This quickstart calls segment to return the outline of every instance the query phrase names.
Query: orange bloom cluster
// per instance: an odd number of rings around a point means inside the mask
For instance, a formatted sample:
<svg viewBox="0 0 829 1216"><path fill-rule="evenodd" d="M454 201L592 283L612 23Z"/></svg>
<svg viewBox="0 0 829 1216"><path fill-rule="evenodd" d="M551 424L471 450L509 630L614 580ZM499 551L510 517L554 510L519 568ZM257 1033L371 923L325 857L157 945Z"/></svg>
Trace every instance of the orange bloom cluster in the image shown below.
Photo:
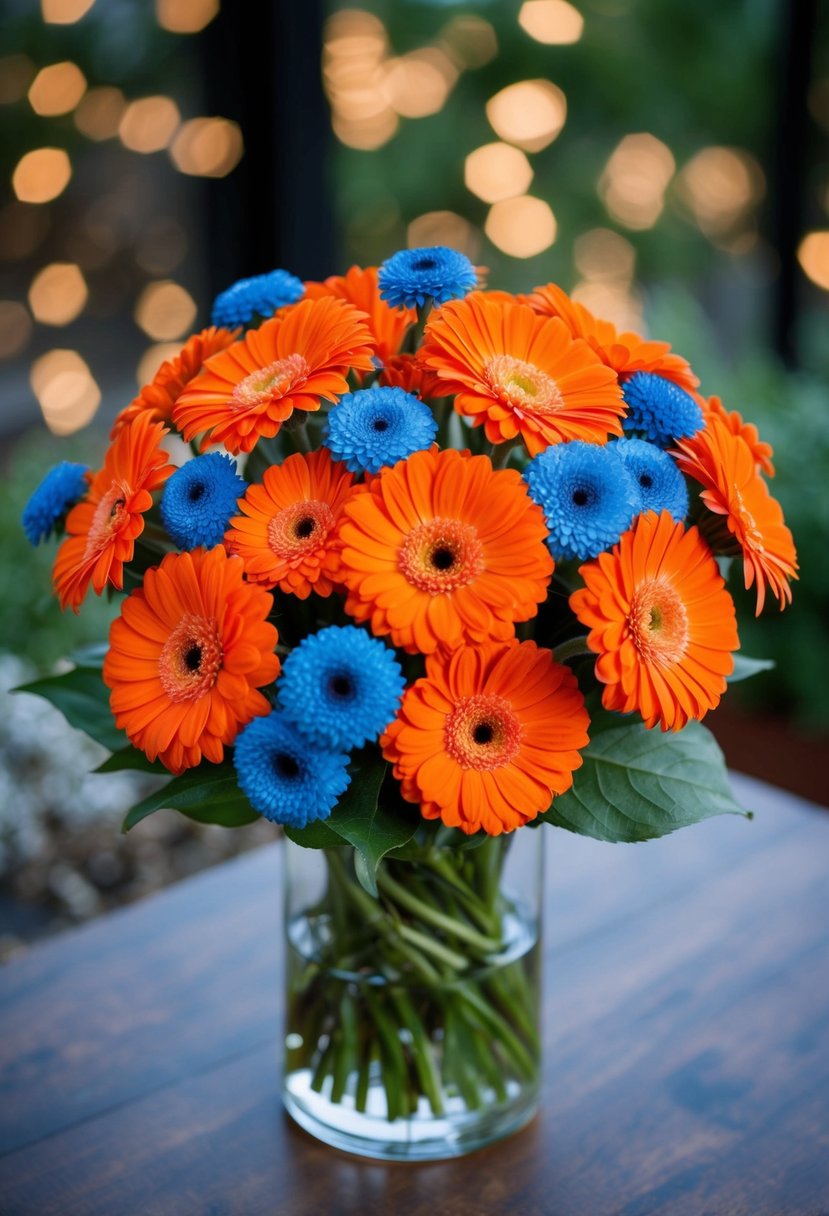
<svg viewBox="0 0 829 1216"><path fill-rule="evenodd" d="M380 740L384 755L393 765L404 799L420 804L423 815L470 834L481 829L493 836L520 827L548 808L554 795L567 791L582 760L578 750L587 745L588 716L574 676L567 668L554 662L550 651L527 643L466 645L449 654L440 652L427 658L426 677L416 681L407 691L399 714Z"/></svg>
<svg viewBox="0 0 829 1216"><path fill-rule="evenodd" d="M348 389L346 377L349 370L372 371L372 339L362 314L342 300L327 297L316 300L306 300L283 310L224 351L208 359L200 375L188 384L175 405L172 419L188 442L202 434L201 450L221 442L230 453L250 452L261 437L273 438L295 410L314 412L320 409L320 399L333 402Z"/></svg>
<svg viewBox="0 0 829 1216"><path fill-rule="evenodd" d="M366 315L368 328L372 337L375 355L384 365L399 352L404 335L417 318L414 309L402 308L393 309L380 297L378 285L378 272L376 267L361 268L353 265L344 276L332 276L321 282L306 282L305 287L305 299L316 299L332 297L344 300Z"/></svg>
<svg viewBox="0 0 829 1216"><path fill-rule="evenodd" d="M610 435L621 435L624 401L615 373L603 364L584 341L572 337L561 320L540 316L526 305L504 298L502 293L472 293L464 299L450 301L435 312L428 323L419 359L442 380L444 393L455 393L455 409L484 427L487 439L497 444L520 436L532 456L551 444L575 438L603 444Z"/></svg>
<svg viewBox="0 0 829 1216"><path fill-rule="evenodd" d="M588 644L599 656L594 671L604 687L602 702L607 709L625 713L638 711L649 729L659 724L663 730L677 730L717 705L733 666L732 652L739 647L734 606L711 554L695 527L687 530L664 510L660 515L644 513L613 549L579 569L586 587L571 594L570 604L578 619L589 628Z"/></svg>
<svg viewBox="0 0 829 1216"><path fill-rule="evenodd" d="M242 515L234 517L225 539L228 549L242 558L248 579L267 588L275 587L304 599L313 591L320 596L331 595L340 565L336 529L354 480L353 475L323 448L309 455L293 454L279 466L272 466L265 471L262 485L251 485L239 504Z"/></svg>
<svg viewBox="0 0 829 1216"><path fill-rule="evenodd" d="M210 327L190 337L180 352L173 359L163 362L150 384L144 386L136 398L118 414L112 429L111 438L115 437L121 429L141 414L148 413L152 421L162 421L169 425L172 420L173 409L178 398L190 382L199 374L207 360L213 355L225 349L237 338L240 331L216 327Z"/></svg>
<svg viewBox="0 0 829 1216"><path fill-rule="evenodd" d="M762 611L767 587L778 600L782 609L792 598L790 580L797 578L797 556L791 532L785 524L781 507L771 495L757 468L757 452L718 413L712 412L707 416L705 428L691 438L678 441L676 456L680 469L703 486L701 499L710 512L721 517L743 557L745 587L749 589L756 584L756 615Z"/></svg>
<svg viewBox="0 0 829 1216"><path fill-rule="evenodd" d="M120 590L123 586L123 566L133 559L135 541L144 529L144 515L153 504L152 495L175 470L159 446L167 430L145 413L119 431L106 455L103 468L94 475L87 494L68 514L66 522L67 537L58 550L53 571L53 581L63 610L69 605L77 613L91 583L96 594L101 595L108 584Z"/></svg>
<svg viewBox="0 0 829 1216"><path fill-rule="evenodd" d="M770 477L774 477L775 471L772 461L773 451L772 446L761 439L756 424L744 421L740 412L726 410L719 396L712 396L707 399L699 397L705 416L715 415L723 421L731 433L741 438L748 446L758 468Z"/></svg>
<svg viewBox="0 0 829 1216"><path fill-rule="evenodd" d="M203 757L217 764L244 724L270 711L270 703L257 689L274 681L281 667L274 651L278 638L276 627L266 621L273 598L262 589L243 581L243 563L218 548L165 556L159 567L146 572L144 584L125 600L120 617L111 625L109 650L104 663L103 680L111 690L111 705L117 725L152 760L158 759L176 775L198 764Z"/></svg>
<svg viewBox="0 0 829 1216"><path fill-rule="evenodd" d="M542 512L530 499L520 475L513 470L494 471L488 457L434 449L417 453L380 473L345 502L339 536L342 547L340 576L348 591L346 610L359 621L370 621L372 631L410 652L432 653L440 646L453 649L465 641L503 640L513 636L514 622L530 619L545 596L554 563L544 542L546 529Z"/></svg>

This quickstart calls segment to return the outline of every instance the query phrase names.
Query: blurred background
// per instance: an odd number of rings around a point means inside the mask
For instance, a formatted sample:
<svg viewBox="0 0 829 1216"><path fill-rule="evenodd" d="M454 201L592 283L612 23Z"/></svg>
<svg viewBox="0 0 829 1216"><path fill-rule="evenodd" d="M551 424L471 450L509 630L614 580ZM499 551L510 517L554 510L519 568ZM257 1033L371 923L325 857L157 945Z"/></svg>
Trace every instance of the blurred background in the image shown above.
<svg viewBox="0 0 829 1216"><path fill-rule="evenodd" d="M776 450L778 496L798 544L802 571L791 612L754 621L747 597L739 606L744 651L777 659L777 668L735 688L711 722L734 766L828 803L825 751L829 736L829 561L829 340L829 8L815 0L492 0L398 0L344 5L308 0L257 5L201 0L4 0L0 22L0 940L0 956L43 932L94 914L272 835L268 824L232 832L199 828L163 812L126 840L116 833L120 816L141 791L131 776L88 777L98 755L43 702L4 691L57 665L74 647L102 636L114 608L91 597L79 618L61 616L48 588L53 546L31 551L18 525L22 506L44 472L61 458L99 466L111 420L192 331L207 324L212 296L238 278L279 267L311 279L378 262L403 245L452 244L487 269L490 286L523 291L554 279L600 316L671 342L726 405L754 421Z"/></svg>

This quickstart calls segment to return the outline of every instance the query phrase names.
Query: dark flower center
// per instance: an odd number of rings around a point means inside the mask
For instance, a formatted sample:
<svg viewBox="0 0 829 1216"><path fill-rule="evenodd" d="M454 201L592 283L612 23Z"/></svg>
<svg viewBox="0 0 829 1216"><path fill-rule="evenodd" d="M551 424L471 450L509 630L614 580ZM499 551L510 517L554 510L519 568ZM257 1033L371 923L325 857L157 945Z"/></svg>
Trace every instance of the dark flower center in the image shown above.
<svg viewBox="0 0 829 1216"><path fill-rule="evenodd" d="M453 565L455 560L455 555L449 548L443 547L437 547L431 555L431 564L435 569L443 571L450 569Z"/></svg>
<svg viewBox="0 0 829 1216"><path fill-rule="evenodd" d="M420 258L412 264L415 271L425 271L435 269L437 264L435 259L431 257L426 256Z"/></svg>
<svg viewBox="0 0 829 1216"><path fill-rule="evenodd" d="M297 521L294 531L297 538L304 539L310 536L316 528L316 521L311 516L306 516Z"/></svg>
<svg viewBox="0 0 829 1216"><path fill-rule="evenodd" d="M473 731L473 739L476 744L483 745L490 743L492 741L494 733L492 726L486 722L481 722L476 725Z"/></svg>
<svg viewBox="0 0 829 1216"><path fill-rule="evenodd" d="M205 487L203 483L199 482L194 482L190 487L188 497L191 502L197 502L201 499L205 492Z"/></svg>
<svg viewBox="0 0 829 1216"><path fill-rule="evenodd" d="M581 507L586 506L590 500L590 496L587 490L582 488L578 488L573 491L572 498L574 505Z"/></svg>
<svg viewBox="0 0 829 1216"><path fill-rule="evenodd" d="M350 699L354 694L354 687L353 682L350 676L345 674L337 674L332 677L329 682L329 689L334 696L343 699Z"/></svg>
<svg viewBox="0 0 829 1216"><path fill-rule="evenodd" d="M652 487L653 483L652 477L647 473L642 473L639 478L639 483L643 488L648 489Z"/></svg>
<svg viewBox="0 0 829 1216"><path fill-rule="evenodd" d="M273 768L277 776L286 780L292 780L296 778L300 775L300 767L296 759L292 755L285 753L276 753L272 759Z"/></svg>
<svg viewBox="0 0 829 1216"><path fill-rule="evenodd" d="M192 644L187 650L184 655L184 663L189 671L194 672L198 670L200 666L202 658L202 648L197 644Z"/></svg>
<svg viewBox="0 0 829 1216"><path fill-rule="evenodd" d="M373 419L373 429L377 432L385 432L388 428L389 424L387 419L380 417Z"/></svg>

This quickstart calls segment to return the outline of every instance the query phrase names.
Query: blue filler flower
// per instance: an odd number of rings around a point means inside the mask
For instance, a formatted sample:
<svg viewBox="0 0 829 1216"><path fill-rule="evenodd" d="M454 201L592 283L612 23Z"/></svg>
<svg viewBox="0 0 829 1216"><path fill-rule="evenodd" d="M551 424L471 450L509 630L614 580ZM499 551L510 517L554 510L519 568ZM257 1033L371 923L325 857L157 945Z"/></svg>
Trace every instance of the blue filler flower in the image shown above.
<svg viewBox="0 0 829 1216"><path fill-rule="evenodd" d="M286 717L313 743L333 748L351 749L375 740L396 714L405 683L400 666L391 649L356 626L329 626L306 637L285 660L278 685L279 703Z"/></svg>
<svg viewBox="0 0 829 1216"><path fill-rule="evenodd" d="M690 394L668 379L649 372L638 372L622 383L623 395L628 407L628 414L623 421L624 430L641 432L649 439L663 447L668 446L676 438L693 435L703 424L702 410Z"/></svg>
<svg viewBox="0 0 829 1216"><path fill-rule="evenodd" d="M284 270L278 269L268 273L238 281L217 296L213 304L211 316L212 324L231 328L251 322L256 316L269 317L279 308L297 301L304 295L304 285L297 277Z"/></svg>
<svg viewBox="0 0 829 1216"><path fill-rule="evenodd" d="M266 717L256 718L236 737L234 760L239 785L254 808L269 820L297 828L304 827L310 822L327 818L351 780L347 768L349 756L325 749L313 749L309 741L276 709Z"/></svg>
<svg viewBox="0 0 829 1216"><path fill-rule="evenodd" d="M166 484L160 506L162 521L171 538L181 549L189 550L199 546L211 547L221 542L231 517L238 512L237 500L244 495L247 487L245 481L237 474L235 461L224 454L216 452L193 458L176 471Z"/></svg>
<svg viewBox="0 0 829 1216"><path fill-rule="evenodd" d="M550 446L531 461L524 473L531 497L542 507L550 534L547 543L554 556L559 559L593 557L612 546L629 526L638 508L636 487L632 477L611 448L578 441Z"/></svg>
<svg viewBox="0 0 829 1216"><path fill-rule="evenodd" d="M22 515L22 526L29 542L34 546L49 536L56 524L76 502L82 498L87 491L88 485L85 475L88 471L87 467L79 464L62 461L49 471L26 503Z"/></svg>
<svg viewBox="0 0 829 1216"><path fill-rule="evenodd" d="M378 278L381 298L394 307L412 307L423 304L430 299L437 303L464 296L475 287L477 278L474 266L465 255L447 247L437 246L397 251L380 266Z"/></svg>
<svg viewBox="0 0 829 1216"><path fill-rule="evenodd" d="M413 395L395 387L374 387L343 396L329 415L325 431L325 442L335 459L343 461L352 473L377 472L383 467L391 465L415 452L429 448L437 432L437 424L429 407Z"/></svg>
<svg viewBox="0 0 829 1216"><path fill-rule="evenodd" d="M663 509L668 511L676 521L684 520L689 508L689 498L685 480L677 465L668 453L653 444L634 438L619 440L608 446L620 458L635 482L639 498L638 513L651 510L659 514Z"/></svg>

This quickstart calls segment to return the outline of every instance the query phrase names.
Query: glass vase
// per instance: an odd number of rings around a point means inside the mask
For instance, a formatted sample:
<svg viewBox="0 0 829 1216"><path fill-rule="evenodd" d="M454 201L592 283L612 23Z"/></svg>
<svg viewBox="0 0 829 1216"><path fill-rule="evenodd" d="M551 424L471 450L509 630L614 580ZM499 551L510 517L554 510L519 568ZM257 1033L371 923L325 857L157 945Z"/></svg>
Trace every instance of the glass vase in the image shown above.
<svg viewBox="0 0 829 1216"><path fill-rule="evenodd" d="M360 885L351 848L305 849L285 840L286 974L284 1104L295 1121L316 1138L353 1154L388 1160L433 1160L465 1154L519 1130L537 1111L539 1081L540 908L543 858L542 834L527 828L506 836L470 841L463 847L407 844L404 858L383 860L377 875L377 898Z"/></svg>

